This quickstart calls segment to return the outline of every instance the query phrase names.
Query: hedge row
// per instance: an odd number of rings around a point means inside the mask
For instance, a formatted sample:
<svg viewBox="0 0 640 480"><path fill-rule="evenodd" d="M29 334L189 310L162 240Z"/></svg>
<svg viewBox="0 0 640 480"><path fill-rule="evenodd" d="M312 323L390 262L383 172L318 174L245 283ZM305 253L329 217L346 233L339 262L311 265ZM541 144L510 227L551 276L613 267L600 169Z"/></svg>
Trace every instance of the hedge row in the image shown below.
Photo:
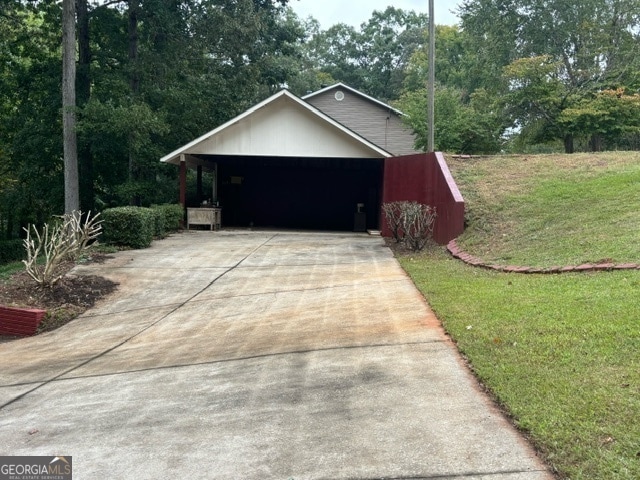
<svg viewBox="0 0 640 480"><path fill-rule="evenodd" d="M149 246L154 238L164 238L168 233L179 230L184 215L182 206L174 204L166 204L162 205L155 205L150 208L132 207L119 207L105 210L101 214L103 233L100 240L105 243L134 248L145 248ZM0 265L25 259L25 249L22 239L0 240Z"/></svg>
<svg viewBox="0 0 640 480"><path fill-rule="evenodd" d="M179 229L184 218L184 210L179 204L164 204L162 205L153 205L150 209L160 213L163 218L160 222L162 223L163 227L161 232L156 234L157 236L162 237L168 232L173 232Z"/></svg>
<svg viewBox="0 0 640 480"><path fill-rule="evenodd" d="M105 210L101 213L103 232L102 241L110 244L134 248L148 248L154 238L162 238L169 232L178 230L183 216L183 209L178 205L158 205L150 208L134 207L118 207Z"/></svg>
<svg viewBox="0 0 640 480"><path fill-rule="evenodd" d="M16 261L19 261L25 258L25 250L22 239L15 239L13 240L8 240L0 241L0 264L4 264Z"/></svg>

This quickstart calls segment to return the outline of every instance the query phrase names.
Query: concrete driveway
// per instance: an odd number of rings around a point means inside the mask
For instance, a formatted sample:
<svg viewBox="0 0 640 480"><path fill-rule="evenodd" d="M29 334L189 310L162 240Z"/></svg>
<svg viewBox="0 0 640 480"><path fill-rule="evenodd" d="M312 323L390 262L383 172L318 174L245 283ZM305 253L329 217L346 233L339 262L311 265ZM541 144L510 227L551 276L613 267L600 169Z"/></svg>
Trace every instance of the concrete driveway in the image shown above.
<svg viewBox="0 0 640 480"><path fill-rule="evenodd" d="M477 387L430 309L379 237L351 234L227 231L213 233L200 231L174 235L144 250L121 252L103 264L78 267L74 273L103 275L120 283L119 291L76 320L53 332L0 345L0 455L73 455L75 479L159 479L421 479L442 478L531 480L551 478L529 447Z"/></svg>

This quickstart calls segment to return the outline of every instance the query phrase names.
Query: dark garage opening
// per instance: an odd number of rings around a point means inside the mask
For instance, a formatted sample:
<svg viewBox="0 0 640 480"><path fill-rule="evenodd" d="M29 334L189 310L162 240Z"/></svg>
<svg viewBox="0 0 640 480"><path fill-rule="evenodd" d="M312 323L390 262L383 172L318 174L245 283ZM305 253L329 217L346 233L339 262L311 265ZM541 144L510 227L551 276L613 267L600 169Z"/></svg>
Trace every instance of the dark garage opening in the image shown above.
<svg viewBox="0 0 640 480"><path fill-rule="evenodd" d="M228 157L214 157L218 165L218 198L223 211L223 226L244 226L352 231L368 229L379 229L380 205L382 191L383 159L294 158L280 157ZM358 204L363 204L360 210L366 214L357 215Z"/></svg>

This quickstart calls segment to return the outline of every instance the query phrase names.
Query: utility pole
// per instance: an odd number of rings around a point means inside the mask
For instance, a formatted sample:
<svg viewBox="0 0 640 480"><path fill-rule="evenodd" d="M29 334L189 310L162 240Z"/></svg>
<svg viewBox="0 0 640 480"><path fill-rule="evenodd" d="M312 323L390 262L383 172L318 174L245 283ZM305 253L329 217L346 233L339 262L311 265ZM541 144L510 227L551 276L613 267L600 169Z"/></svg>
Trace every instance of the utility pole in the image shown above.
<svg viewBox="0 0 640 480"><path fill-rule="evenodd" d="M428 14L429 18L429 41L428 94L428 143L427 147L428 152L435 152L435 146L434 123L435 119L435 30L434 7L434 0L429 0L429 10Z"/></svg>

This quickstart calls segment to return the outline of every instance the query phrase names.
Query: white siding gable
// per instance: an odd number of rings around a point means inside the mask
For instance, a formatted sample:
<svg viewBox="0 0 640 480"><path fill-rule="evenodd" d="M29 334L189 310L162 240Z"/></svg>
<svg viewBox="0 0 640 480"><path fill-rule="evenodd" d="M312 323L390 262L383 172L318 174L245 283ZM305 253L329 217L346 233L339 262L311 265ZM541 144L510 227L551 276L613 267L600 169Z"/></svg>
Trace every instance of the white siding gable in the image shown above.
<svg viewBox="0 0 640 480"><path fill-rule="evenodd" d="M383 158L391 155L389 153L353 132L305 102L286 91L282 91L236 118L164 157L161 161L173 163L178 163L181 154L189 154L297 157L356 158Z"/></svg>

